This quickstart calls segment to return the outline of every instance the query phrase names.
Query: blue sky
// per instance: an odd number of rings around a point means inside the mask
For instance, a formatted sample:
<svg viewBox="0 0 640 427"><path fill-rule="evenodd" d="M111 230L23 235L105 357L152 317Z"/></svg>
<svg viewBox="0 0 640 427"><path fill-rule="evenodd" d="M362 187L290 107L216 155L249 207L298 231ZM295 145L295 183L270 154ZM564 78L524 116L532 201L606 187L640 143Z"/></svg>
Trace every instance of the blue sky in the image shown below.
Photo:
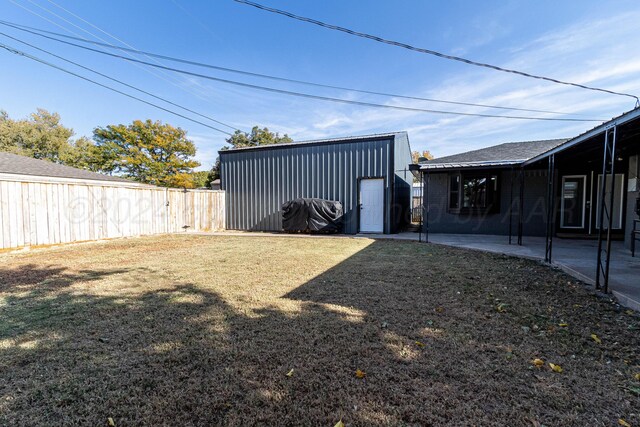
<svg viewBox="0 0 640 427"><path fill-rule="evenodd" d="M203 1L171 0L102 1L52 0L0 0L0 18L13 22L155 52L255 72L348 87L449 100L572 112L604 120L635 107L632 99L563 86L492 71L380 44L275 15L227 0ZM640 95L640 31L640 3L636 1L430 1L306 1L262 0L263 4L394 40L523 71ZM575 136L598 123L535 122L485 118L456 117L336 104L257 91L150 69L67 47L4 27L0 30L244 130L256 125L265 126L299 140L407 130L414 150L428 149L437 157L503 142ZM64 124L73 128L78 136L91 135L93 127L148 118L183 127L197 146L202 169L209 169L226 136L191 122L121 96L2 50L0 54L0 106L14 118L24 117L39 107L60 113ZM221 77L291 90L372 102L469 112L496 113L492 110L396 99L288 84L201 69L192 69ZM59 64L71 67L0 36L0 41ZM73 71L104 81L81 70Z"/></svg>

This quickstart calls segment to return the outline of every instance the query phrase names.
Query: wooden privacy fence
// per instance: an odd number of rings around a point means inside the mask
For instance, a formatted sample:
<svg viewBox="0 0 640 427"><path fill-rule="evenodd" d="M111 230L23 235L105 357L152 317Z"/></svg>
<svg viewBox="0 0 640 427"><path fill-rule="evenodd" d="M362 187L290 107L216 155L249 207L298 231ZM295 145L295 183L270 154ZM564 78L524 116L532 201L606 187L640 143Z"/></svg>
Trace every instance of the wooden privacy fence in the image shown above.
<svg viewBox="0 0 640 427"><path fill-rule="evenodd" d="M142 185L114 184L103 182L60 182L16 181L0 179L0 248L16 248L25 246L44 245L122 237L188 231L213 231L225 228L225 199L223 191L169 189Z"/></svg>

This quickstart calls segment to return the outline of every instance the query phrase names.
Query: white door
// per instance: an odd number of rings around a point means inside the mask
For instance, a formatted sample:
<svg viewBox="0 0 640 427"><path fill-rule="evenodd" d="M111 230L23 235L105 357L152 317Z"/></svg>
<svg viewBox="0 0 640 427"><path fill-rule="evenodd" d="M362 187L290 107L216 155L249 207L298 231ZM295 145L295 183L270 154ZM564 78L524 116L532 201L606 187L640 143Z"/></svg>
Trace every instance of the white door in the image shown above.
<svg viewBox="0 0 640 427"><path fill-rule="evenodd" d="M360 184L360 232L367 233L382 233L384 229L384 179L361 179Z"/></svg>

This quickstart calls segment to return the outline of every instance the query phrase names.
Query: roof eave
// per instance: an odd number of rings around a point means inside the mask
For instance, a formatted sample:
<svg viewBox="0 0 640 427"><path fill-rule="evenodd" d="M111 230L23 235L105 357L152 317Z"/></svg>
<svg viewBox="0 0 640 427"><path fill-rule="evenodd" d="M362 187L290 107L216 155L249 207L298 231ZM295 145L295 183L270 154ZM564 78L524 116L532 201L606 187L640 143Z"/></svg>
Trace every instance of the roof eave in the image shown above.
<svg viewBox="0 0 640 427"><path fill-rule="evenodd" d="M496 169L510 167L521 166L526 160L515 160L513 161L501 161L479 162L440 164L424 164L420 165L420 170L429 172L436 171L461 170L478 169Z"/></svg>
<svg viewBox="0 0 640 427"><path fill-rule="evenodd" d="M246 147L234 148L218 151L219 154L225 154L237 152L259 150L290 148L298 146L320 144L343 143L377 140L381 140L391 138L395 138L399 135L406 134L408 139L408 131L398 131L396 132L392 132L380 134L376 134L338 138L312 140L296 141L289 143L272 144Z"/></svg>
<svg viewBox="0 0 640 427"><path fill-rule="evenodd" d="M635 109L615 118L596 127L546 152L532 158L523 163L523 167L527 166L552 155L573 147L603 132L609 127L623 124L639 118L640 116L640 108Z"/></svg>

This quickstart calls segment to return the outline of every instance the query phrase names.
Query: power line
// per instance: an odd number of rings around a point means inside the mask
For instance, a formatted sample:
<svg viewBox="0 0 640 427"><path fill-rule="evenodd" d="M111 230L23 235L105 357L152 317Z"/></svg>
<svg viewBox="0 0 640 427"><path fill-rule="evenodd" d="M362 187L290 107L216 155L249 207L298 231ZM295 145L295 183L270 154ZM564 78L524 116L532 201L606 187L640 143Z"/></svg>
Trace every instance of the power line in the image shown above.
<svg viewBox="0 0 640 427"><path fill-rule="evenodd" d="M634 98L636 101L636 105L640 104L640 99L634 95L585 85L532 74L516 70L501 67L486 63L479 62L456 56L446 54L436 51L428 49L416 47L408 44L387 39L369 34L360 32L343 27L327 23L314 19L301 16L282 10L265 6L248 0L234 0L234 1L266 11L282 15L290 18L320 26L325 28L342 32L359 37L421 53L427 54L450 60L462 62L467 64L519 75L526 77L543 80L559 84L566 85L622 96Z"/></svg>
<svg viewBox="0 0 640 427"><path fill-rule="evenodd" d="M119 94L146 104L169 113L219 132L232 136L232 134L228 132L191 118L182 114L163 107L145 100L93 80L56 65L34 56L0 42L0 47L11 53L24 57L56 69L65 73L76 77L104 88Z"/></svg>
<svg viewBox="0 0 640 427"><path fill-rule="evenodd" d="M405 111L449 115L478 117L542 121L590 122L601 122L604 120L593 119L559 118L500 115L458 112L410 107L351 100L311 94L280 89L246 83L232 80L224 79L212 76L152 63L80 45L74 43L56 39L52 37L42 35L44 37L56 40L62 43L105 55L162 69L205 79L232 85L293 96L339 103L379 108L393 109Z"/></svg>
<svg viewBox="0 0 640 427"><path fill-rule="evenodd" d="M117 37L109 32L97 26L85 19L60 5L52 0L46 0L51 4L70 15L83 22L107 36L111 38L133 50L135 50L134 46ZM79 28L84 31L98 39L106 43L106 40L88 31L61 17L48 9L42 7L36 4L38 7L42 8L55 16L59 17L77 28ZM181 82L177 78L178 82L176 83L169 81L168 82L183 90L186 90L178 84ZM155 62L160 64L160 62L154 60L154 59L150 57L148 58L155 61ZM172 77L169 73L163 73L169 77ZM190 91L194 95L198 95L195 93ZM27 0L32 3L34 2L31 0Z"/></svg>
<svg viewBox="0 0 640 427"><path fill-rule="evenodd" d="M546 110L519 108L466 102L444 100L374 91L364 90L346 87L299 80L269 75L225 67L148 52L100 42L79 37L75 37L0 20L0 24L25 32L62 43L69 44L83 49L87 49L86 47L71 43L66 42L55 37L46 36L45 34L49 34L70 39L105 47L162 59L216 70L286 82L311 86L382 96L439 103L506 110L552 114L582 116L586 116L582 114Z"/></svg>
<svg viewBox="0 0 640 427"><path fill-rule="evenodd" d="M204 100L204 98L194 91L181 85L179 79L173 81L170 77L174 77L167 73L164 73L166 76L162 76L163 73L157 73L139 65L135 65L150 74L176 87L181 90L199 98ZM52 15L61 20L83 32L104 42L108 41L93 33L45 7L31 0L26 0L31 4L51 15ZM72 34L79 36L79 34L72 30L20 4L14 0L9 0L10 2L32 14L39 17ZM48 0L52 4L80 20L86 23L112 38L132 48L132 46L94 25L75 14L53 2Z"/></svg>
<svg viewBox="0 0 640 427"><path fill-rule="evenodd" d="M120 84L144 94L184 110L196 115L234 130L242 132L240 129L235 128L235 127L193 110L144 90L95 70L91 68L70 60L46 50L4 33L0 32L1 35L49 55L93 73L102 77Z"/></svg>
<svg viewBox="0 0 640 427"><path fill-rule="evenodd" d="M69 10L55 2L51 0L47 0L50 4L92 27L105 35L130 48L135 49L132 45L119 38ZM162 72L156 77L166 81L181 90L203 100L207 100L196 91L195 91L188 87L183 86L181 81L168 73ZM106 40L72 23L64 18L59 17L65 21L69 22L76 27L81 29L96 38L106 43ZM50 10L38 5L37 6L47 11L55 16L60 16ZM160 65L160 62L150 57L147 57ZM34 2L31 0L27 0L32 3ZM163 73L166 77L162 77Z"/></svg>
<svg viewBox="0 0 640 427"><path fill-rule="evenodd" d="M203 29L211 35L217 39L220 39L218 35L214 33L211 29L196 16L176 0L170 0L173 4L188 16L195 22Z"/></svg>

